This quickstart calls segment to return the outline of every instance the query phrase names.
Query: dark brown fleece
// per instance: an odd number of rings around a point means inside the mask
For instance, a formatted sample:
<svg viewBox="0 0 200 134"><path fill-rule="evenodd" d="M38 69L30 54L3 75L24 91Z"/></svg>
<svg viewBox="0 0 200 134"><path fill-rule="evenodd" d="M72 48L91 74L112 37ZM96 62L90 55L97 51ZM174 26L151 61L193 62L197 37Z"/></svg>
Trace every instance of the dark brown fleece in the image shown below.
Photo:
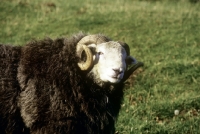
<svg viewBox="0 0 200 134"><path fill-rule="evenodd" d="M0 134L6 134L6 133L10 134L15 133L21 133L26 131L24 124L20 115L20 111L18 107L17 108L18 99L20 92L20 88L17 79L17 73L18 63L20 58L21 48L8 45L4 45L0 44Z"/></svg>
<svg viewBox="0 0 200 134"><path fill-rule="evenodd" d="M114 124L119 111L123 95L123 82L116 85L105 84L103 88L94 83L92 75L87 77L87 72L82 72L77 65L78 59L76 55L76 43L86 35L80 34L69 39L65 38L62 38L54 40L48 38L43 40L31 42L22 47L17 47L5 45L0 45L0 133L19 134L19 133L46 134L93 134L105 134L114 133L115 129Z"/></svg>

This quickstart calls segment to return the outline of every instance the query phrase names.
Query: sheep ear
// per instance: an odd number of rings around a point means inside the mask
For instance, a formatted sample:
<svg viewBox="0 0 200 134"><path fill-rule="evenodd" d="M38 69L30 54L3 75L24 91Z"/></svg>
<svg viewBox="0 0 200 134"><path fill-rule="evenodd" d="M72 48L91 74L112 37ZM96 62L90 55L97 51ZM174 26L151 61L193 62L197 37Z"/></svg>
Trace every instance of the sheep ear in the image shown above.
<svg viewBox="0 0 200 134"><path fill-rule="evenodd" d="M130 56L127 56L126 61L127 65L130 65L138 63L137 62L137 61L134 57Z"/></svg>
<svg viewBox="0 0 200 134"><path fill-rule="evenodd" d="M127 70L126 71L123 78L122 82L126 81L134 71L138 69L138 68L143 66L144 64L142 62L138 62L135 60L133 60L134 58L133 57L131 58L132 60L132 63L131 61L129 58L130 61L126 61L129 62L130 62L130 63Z"/></svg>

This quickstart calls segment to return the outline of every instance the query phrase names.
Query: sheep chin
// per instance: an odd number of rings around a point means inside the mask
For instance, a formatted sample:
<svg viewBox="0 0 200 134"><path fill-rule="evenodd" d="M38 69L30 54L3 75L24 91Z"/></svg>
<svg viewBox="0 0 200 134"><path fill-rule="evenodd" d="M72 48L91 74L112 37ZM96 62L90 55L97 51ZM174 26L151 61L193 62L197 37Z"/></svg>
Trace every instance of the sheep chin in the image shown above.
<svg viewBox="0 0 200 134"><path fill-rule="evenodd" d="M120 82L122 80L117 78L113 78L109 80L110 83L115 84L116 84Z"/></svg>
<svg viewBox="0 0 200 134"><path fill-rule="evenodd" d="M117 76L116 77L114 76L107 76L101 79L102 82L111 83L112 84L116 84L120 82L122 80L123 76L121 75Z"/></svg>

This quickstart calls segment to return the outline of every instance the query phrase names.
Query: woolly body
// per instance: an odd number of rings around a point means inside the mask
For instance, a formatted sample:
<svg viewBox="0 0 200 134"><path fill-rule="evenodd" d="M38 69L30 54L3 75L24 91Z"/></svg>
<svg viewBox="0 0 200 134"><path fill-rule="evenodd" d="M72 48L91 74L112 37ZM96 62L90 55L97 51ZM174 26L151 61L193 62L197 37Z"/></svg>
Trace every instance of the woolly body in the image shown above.
<svg viewBox="0 0 200 134"><path fill-rule="evenodd" d="M123 81L116 84L105 83L101 86L95 82L91 72L88 76L88 71L81 71L78 66L77 63L79 59L76 55L76 44L86 35L80 34L69 39L63 38L53 40L48 38L40 41L33 41L22 47L11 46L7 45L0 45L0 62L4 64L0 64L0 134L8 133L17 134L19 133L48 134L54 133L59 134L65 133L76 134L103 134L103 133L107 134L115 132L114 124L120 109L120 105L123 97Z"/></svg>

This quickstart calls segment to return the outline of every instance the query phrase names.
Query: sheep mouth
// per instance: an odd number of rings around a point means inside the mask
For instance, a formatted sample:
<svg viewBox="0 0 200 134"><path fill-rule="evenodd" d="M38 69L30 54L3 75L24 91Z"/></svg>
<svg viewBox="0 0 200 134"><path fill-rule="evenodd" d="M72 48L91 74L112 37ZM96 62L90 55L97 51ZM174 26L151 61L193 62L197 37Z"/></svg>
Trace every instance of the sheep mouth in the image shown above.
<svg viewBox="0 0 200 134"><path fill-rule="evenodd" d="M116 81L120 81L122 78L122 76L120 75L114 75L109 77L113 79Z"/></svg>
<svg viewBox="0 0 200 134"><path fill-rule="evenodd" d="M111 78L116 79L120 79L116 76L112 76Z"/></svg>
<svg viewBox="0 0 200 134"><path fill-rule="evenodd" d="M116 79L120 79L122 77L119 75L113 75L109 77L112 77L110 78Z"/></svg>

